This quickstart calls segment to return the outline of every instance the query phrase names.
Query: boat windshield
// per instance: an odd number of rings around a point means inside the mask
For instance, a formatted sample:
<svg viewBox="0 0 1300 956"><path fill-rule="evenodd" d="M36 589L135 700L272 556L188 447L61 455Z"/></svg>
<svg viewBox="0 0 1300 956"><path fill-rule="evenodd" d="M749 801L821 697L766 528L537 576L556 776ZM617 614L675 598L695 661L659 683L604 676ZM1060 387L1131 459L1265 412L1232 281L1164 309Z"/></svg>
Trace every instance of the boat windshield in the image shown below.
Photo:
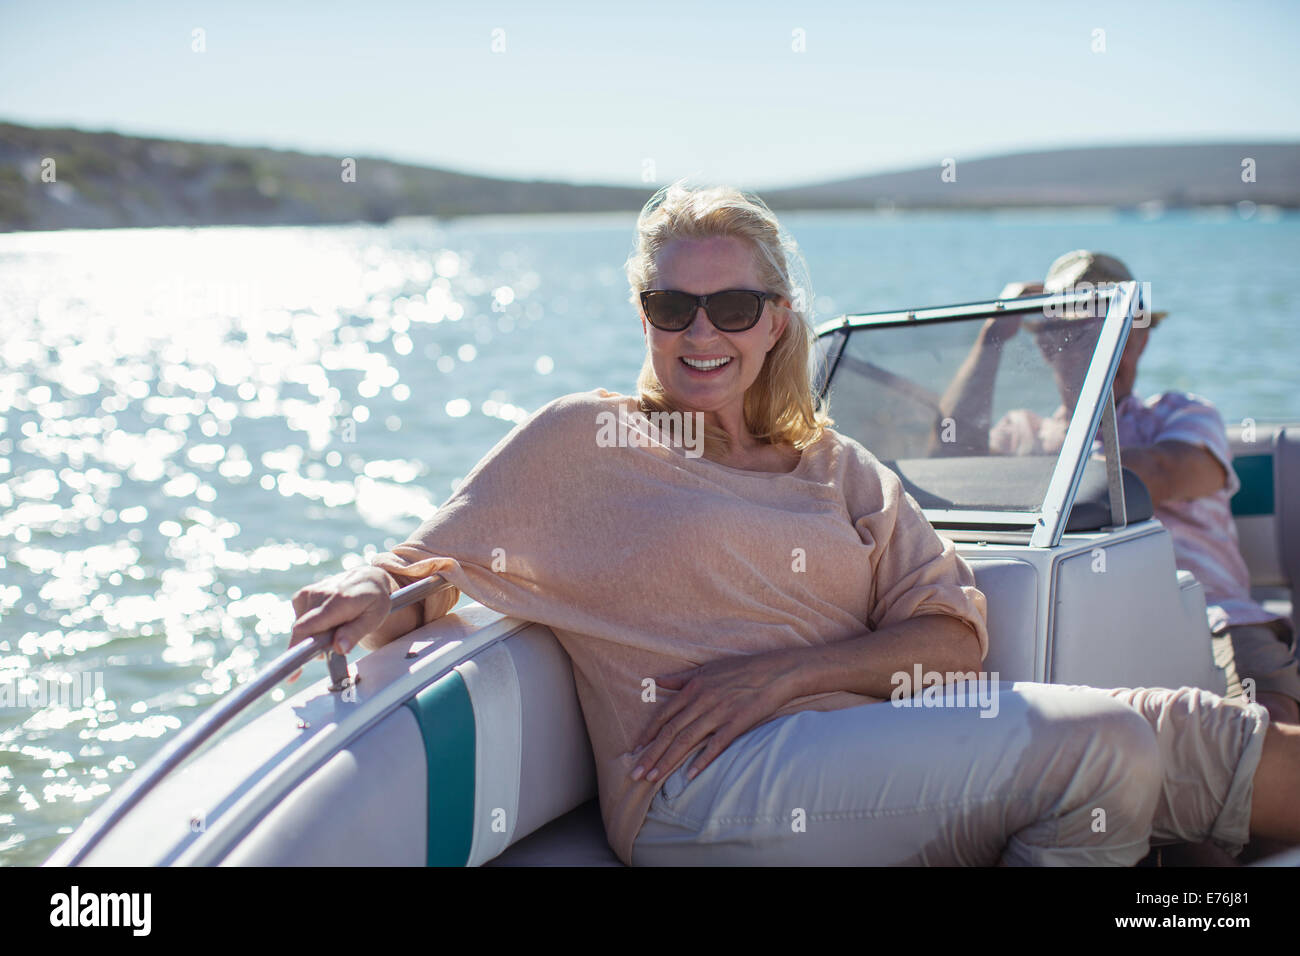
<svg viewBox="0 0 1300 956"><path fill-rule="evenodd" d="M1010 526L1030 529L1051 527L1059 513L1067 516L1085 471L1097 472L1104 487L1109 477L1099 427L1109 404L1114 371L1138 303L1135 282L1090 294L1057 295L901 312L844 316L818 329L824 357L821 375L837 430L857 440L896 472L936 526ZM1055 544L1065 522L1047 534Z"/></svg>

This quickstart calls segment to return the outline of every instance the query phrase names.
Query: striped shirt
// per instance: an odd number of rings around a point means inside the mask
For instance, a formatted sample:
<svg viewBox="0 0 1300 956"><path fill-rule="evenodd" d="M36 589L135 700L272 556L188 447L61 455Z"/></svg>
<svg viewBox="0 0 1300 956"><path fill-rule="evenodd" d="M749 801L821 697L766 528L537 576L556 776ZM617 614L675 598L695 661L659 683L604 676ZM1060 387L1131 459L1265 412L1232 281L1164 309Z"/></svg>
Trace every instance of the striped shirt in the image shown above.
<svg viewBox="0 0 1300 956"><path fill-rule="evenodd" d="M1248 570L1241 553L1229 502L1241 485L1233 467L1231 451L1223 422L1211 401L1191 393L1168 391L1144 401L1130 393L1115 408L1120 447L1147 447L1166 440L1183 442L1207 449L1227 472L1227 484L1215 492L1192 500L1169 500L1154 508L1154 514L1168 529L1173 540L1177 568L1191 571L1205 590L1210 631L1219 633L1231 626L1263 623L1281 619L1251 599ZM1056 453L1061 448L1070 418L1064 405L1049 419L1027 410L1010 411L990 430L990 452L1019 455ZM1094 440L1093 454L1103 453L1100 438Z"/></svg>

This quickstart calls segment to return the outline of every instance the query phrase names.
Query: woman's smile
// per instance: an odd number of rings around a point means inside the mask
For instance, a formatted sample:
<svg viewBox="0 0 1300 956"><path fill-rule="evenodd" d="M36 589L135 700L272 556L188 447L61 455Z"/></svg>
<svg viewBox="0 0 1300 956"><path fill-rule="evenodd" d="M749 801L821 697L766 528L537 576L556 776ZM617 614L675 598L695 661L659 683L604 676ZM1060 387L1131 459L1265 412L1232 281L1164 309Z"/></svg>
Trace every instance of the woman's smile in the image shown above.
<svg viewBox="0 0 1300 956"><path fill-rule="evenodd" d="M694 376L702 378L709 378L720 377L723 372L731 369L733 364L731 356L682 356L681 361Z"/></svg>

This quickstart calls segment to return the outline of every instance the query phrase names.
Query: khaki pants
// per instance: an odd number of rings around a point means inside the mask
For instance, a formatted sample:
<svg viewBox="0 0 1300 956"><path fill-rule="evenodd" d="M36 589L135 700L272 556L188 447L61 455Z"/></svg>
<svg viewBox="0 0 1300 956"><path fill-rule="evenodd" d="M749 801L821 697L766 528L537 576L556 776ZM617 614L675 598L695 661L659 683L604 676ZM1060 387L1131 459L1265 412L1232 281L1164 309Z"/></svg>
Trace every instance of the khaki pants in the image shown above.
<svg viewBox="0 0 1300 956"><path fill-rule="evenodd" d="M1212 638L1215 660L1224 669L1228 679L1227 697L1235 697L1244 695L1243 681L1250 678L1254 683L1250 699L1255 699L1260 692L1280 693L1300 702L1300 663L1296 654L1296 636L1289 622L1283 619L1264 624L1232 626Z"/></svg>
<svg viewBox="0 0 1300 956"><path fill-rule="evenodd" d="M1211 841L1235 855L1248 840L1252 784L1270 717L1262 706L1196 689L1101 689L1025 682L995 683L997 709L960 706L903 708L890 701L827 712L806 711L778 718L743 734L693 780L685 779L692 757L665 779L633 844L633 865L1066 865L1134 865L1156 843Z"/></svg>

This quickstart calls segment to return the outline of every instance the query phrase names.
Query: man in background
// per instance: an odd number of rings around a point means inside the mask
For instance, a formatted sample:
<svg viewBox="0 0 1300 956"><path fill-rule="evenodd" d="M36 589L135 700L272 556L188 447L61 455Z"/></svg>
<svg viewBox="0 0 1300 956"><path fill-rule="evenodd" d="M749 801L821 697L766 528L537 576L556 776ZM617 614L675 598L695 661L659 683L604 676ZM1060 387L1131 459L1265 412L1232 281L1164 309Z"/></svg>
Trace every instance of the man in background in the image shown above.
<svg viewBox="0 0 1300 956"><path fill-rule="evenodd" d="M1113 382L1117 427L1123 465L1141 478L1150 492L1155 516L1170 530L1178 569L1192 571L1204 589L1215 657L1228 675L1228 696L1243 694L1242 680L1252 679L1255 699L1277 720L1300 723L1300 662L1296 656L1296 633L1291 621L1262 607L1250 597L1249 575L1239 544L1229 502L1240 486L1223 422L1211 401L1192 393L1167 391L1143 400L1133 392L1139 362L1152 333L1167 315L1156 311L1148 324L1131 329ZM1050 418L1025 409L1009 412L989 428L992 387L1002 346L1017 332L1021 322L991 319L943 399L944 413L965 424L973 424L976 436L988 435L987 453L1024 455L1056 453L1061 447L1073 404L1062 404ZM1055 260L1044 283L1017 283L1005 289L1001 297L1107 286L1134 278L1122 262L1106 254L1078 249ZM1050 343L1038 342L1046 354L1053 351ZM1071 387L1064 377L1059 379L1063 392ZM978 453L982 448L971 448L957 454Z"/></svg>

